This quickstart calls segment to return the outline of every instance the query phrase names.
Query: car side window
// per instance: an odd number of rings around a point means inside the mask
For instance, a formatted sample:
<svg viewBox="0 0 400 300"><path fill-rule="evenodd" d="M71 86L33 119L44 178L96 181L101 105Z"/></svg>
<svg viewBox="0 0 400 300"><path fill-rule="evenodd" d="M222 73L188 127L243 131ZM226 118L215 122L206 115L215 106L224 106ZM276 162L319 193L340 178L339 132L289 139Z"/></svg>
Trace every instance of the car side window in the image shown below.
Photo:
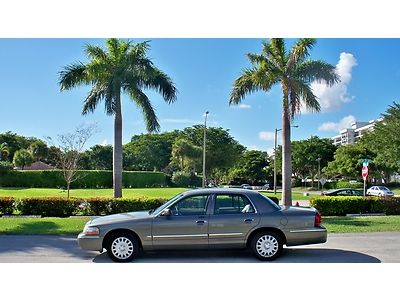
<svg viewBox="0 0 400 300"><path fill-rule="evenodd" d="M215 199L215 203L214 214L237 214L254 213L255 209L249 200L245 197L241 195L229 194L226 195L222 194L218 194Z"/></svg>
<svg viewBox="0 0 400 300"><path fill-rule="evenodd" d="M176 216L185 215L202 215L206 214L207 205L208 201L208 195L198 195L194 196L190 196L183 199L178 202L169 208L172 215Z"/></svg>

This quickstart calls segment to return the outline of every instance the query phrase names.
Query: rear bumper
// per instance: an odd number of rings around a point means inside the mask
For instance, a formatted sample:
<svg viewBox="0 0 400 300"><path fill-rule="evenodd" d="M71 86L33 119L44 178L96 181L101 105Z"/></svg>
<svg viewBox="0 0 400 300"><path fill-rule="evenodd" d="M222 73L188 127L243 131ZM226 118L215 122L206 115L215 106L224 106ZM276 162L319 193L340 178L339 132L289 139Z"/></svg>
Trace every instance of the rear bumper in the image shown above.
<svg viewBox="0 0 400 300"><path fill-rule="evenodd" d="M288 232L286 232L286 241L287 241L286 245L289 246L305 245L310 244L314 244L325 243L327 240L327 229L322 226L318 227L308 228L305 229L299 230L291 230Z"/></svg>
<svg viewBox="0 0 400 300"><path fill-rule="evenodd" d="M78 244L82 249L87 250L97 251L101 251L103 250L102 243L103 240L102 237L98 236L86 236L86 235L82 233L78 235L77 240Z"/></svg>

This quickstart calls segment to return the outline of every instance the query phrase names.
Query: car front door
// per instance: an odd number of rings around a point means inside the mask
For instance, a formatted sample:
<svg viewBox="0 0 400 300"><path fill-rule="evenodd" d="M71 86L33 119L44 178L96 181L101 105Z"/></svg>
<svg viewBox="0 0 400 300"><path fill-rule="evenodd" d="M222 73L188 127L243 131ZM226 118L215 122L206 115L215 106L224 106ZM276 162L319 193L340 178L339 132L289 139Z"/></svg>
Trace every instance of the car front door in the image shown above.
<svg viewBox="0 0 400 300"><path fill-rule="evenodd" d="M251 202L245 195L237 194L216 194L213 199L214 205L213 213L209 216L209 243L210 247L240 247L245 246L247 236L251 229L255 227L259 222L260 218Z"/></svg>
<svg viewBox="0 0 400 300"><path fill-rule="evenodd" d="M170 216L164 216L161 214L153 219L152 226L152 234L153 246L155 249L168 248L208 248L208 224L209 216L207 213L207 208L209 201L209 195L195 195L191 196L188 196L169 207L170 211Z"/></svg>

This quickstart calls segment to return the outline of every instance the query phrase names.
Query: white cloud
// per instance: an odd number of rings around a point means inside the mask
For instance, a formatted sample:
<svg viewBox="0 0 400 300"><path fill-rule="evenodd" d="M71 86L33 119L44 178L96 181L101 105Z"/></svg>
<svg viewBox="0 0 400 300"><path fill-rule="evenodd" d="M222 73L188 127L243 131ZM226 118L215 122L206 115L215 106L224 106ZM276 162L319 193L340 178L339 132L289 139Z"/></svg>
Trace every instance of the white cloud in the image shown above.
<svg viewBox="0 0 400 300"><path fill-rule="evenodd" d="M274 132L270 132L262 131L263 132L259 132L259 137L261 140L268 141L273 141L274 139Z"/></svg>
<svg viewBox="0 0 400 300"><path fill-rule="evenodd" d="M356 121L356 119L354 116L350 115L343 118L338 122L337 123L333 122L327 122L322 124L318 129L320 131L334 131L339 132L344 129L350 128L352 123Z"/></svg>
<svg viewBox="0 0 400 300"><path fill-rule="evenodd" d="M330 87L323 83L312 82L311 86L312 90L317 97L321 106L321 111L325 112L338 110L342 105L351 101L355 98L348 93L348 85L350 84L352 77L352 71L353 67L357 65L357 61L353 54L344 52L341 52L339 60L336 66L336 72L340 77L341 81L337 83Z"/></svg>
<svg viewBox="0 0 400 300"><path fill-rule="evenodd" d="M247 146L245 147L249 150L262 150L256 145L249 145L251 146Z"/></svg>
<svg viewBox="0 0 400 300"><path fill-rule="evenodd" d="M242 109L249 109L252 107L250 105L246 104L240 104L238 107Z"/></svg>
<svg viewBox="0 0 400 300"><path fill-rule="evenodd" d="M108 143L107 139L104 139L102 143L100 144L103 146L109 145L108 144Z"/></svg>

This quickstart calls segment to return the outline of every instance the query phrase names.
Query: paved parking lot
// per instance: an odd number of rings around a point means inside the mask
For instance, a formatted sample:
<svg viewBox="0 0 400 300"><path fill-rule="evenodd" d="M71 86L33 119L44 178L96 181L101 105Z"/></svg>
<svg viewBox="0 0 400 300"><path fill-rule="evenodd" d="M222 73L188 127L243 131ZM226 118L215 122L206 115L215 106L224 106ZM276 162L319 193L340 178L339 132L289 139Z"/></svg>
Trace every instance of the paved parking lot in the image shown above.
<svg viewBox="0 0 400 300"><path fill-rule="evenodd" d="M391 262L400 262L400 232L386 232L380 233L336 234L329 234L327 243L323 244L285 248L283 255L273 263L368 263ZM15 236L1 235L0 240L0 263L49 263L53 262L62 263L72 262L76 263L83 262L107 263L111 262L106 253L101 253L81 250L76 243L75 237L67 236ZM250 252L241 250L229 251L187 251L149 252L142 255L134 262L138 263L259 263Z"/></svg>

